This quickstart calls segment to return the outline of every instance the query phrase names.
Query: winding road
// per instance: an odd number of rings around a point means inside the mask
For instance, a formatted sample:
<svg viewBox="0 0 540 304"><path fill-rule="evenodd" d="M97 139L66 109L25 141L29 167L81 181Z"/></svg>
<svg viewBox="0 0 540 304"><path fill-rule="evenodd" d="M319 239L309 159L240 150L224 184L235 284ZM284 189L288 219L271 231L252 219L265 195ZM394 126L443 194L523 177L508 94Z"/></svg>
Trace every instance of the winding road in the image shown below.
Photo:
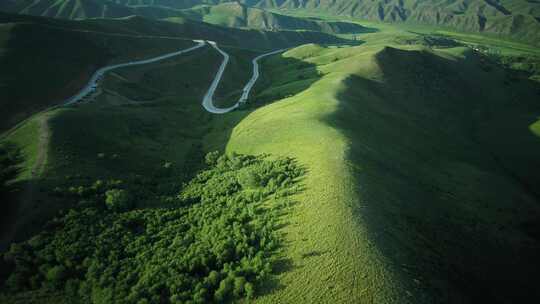
<svg viewBox="0 0 540 304"><path fill-rule="evenodd" d="M198 44L189 48L148 59L113 65L100 68L94 73L85 87L75 95L65 101L63 105L72 105L81 101L96 90L100 80L103 78L104 74L112 70L124 67L147 64L156 62L186 53L203 47L207 43L219 52L223 56L223 60L213 80L202 101L202 105L208 112L216 114L222 114L227 113L235 109L241 104L246 102L249 96L251 90L260 75L258 61L262 58L285 51L287 49L281 49L262 54L252 60L253 68L253 73L251 78L244 87L240 98L233 106L225 108L219 108L214 106L213 101L214 94L221 80L229 60L229 55L218 47L217 43L213 41L197 40L192 40Z"/></svg>
<svg viewBox="0 0 540 304"><path fill-rule="evenodd" d="M287 49L281 49L269 52L258 56L252 60L253 68L253 73L251 78L248 82L243 89L242 95L238 101L233 106L226 108L218 108L214 106L212 98L222 77L229 60L229 55L218 47L216 42L211 41L207 42L218 51L224 58L216 75L209 89L203 99L202 106L209 112L216 114L221 114L229 112L233 110L243 103L247 101L250 92L252 88L257 80L259 76L259 69L258 60L265 57L285 51Z"/></svg>
<svg viewBox="0 0 540 304"><path fill-rule="evenodd" d="M253 68L253 73L252 77L246 85L243 90L243 93L239 101L239 103L244 103L248 100L249 94L252 88L257 80L259 76L259 69L258 60L259 60L265 57L286 51L288 49L284 48L286 49L281 49L262 54L258 56L252 60Z"/></svg>
<svg viewBox="0 0 540 304"><path fill-rule="evenodd" d="M89 81L84 88L75 95L70 98L64 102L64 105L69 105L74 104L81 101L85 97L96 90L99 82L104 74L112 70L124 67L131 66L147 64L156 62L176 56L189 52L202 47L205 45L205 42L201 40L193 40L198 44L194 46L183 50L165 54L160 56L148 59L137 61L133 61L125 63L119 64L103 67L97 70L92 76Z"/></svg>

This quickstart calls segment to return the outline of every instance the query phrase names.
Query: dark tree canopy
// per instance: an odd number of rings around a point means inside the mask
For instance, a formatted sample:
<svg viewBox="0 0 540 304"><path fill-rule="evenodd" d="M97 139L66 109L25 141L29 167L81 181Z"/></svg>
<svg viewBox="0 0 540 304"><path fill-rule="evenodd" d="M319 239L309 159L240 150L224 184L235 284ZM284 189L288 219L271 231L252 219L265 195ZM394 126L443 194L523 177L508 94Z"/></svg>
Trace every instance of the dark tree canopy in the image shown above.
<svg viewBox="0 0 540 304"><path fill-rule="evenodd" d="M0 199L4 200L7 198L8 194L11 190L10 184L17 176L19 172L18 166L20 162L20 157L19 152L14 146L10 145L0 145Z"/></svg>
<svg viewBox="0 0 540 304"><path fill-rule="evenodd" d="M13 266L13 270L5 282L6 298L31 291L60 293L66 301L75 300L87 303L194 303L223 302L255 297L258 286L272 273L272 264L281 241L275 229L282 209L288 205L288 197L298 191L297 181L304 171L291 159L270 159L265 156L251 156L241 155L223 156L213 153L207 157L210 167L197 175L174 196L163 199L160 207L148 208L137 207L140 196L129 196L142 184L117 181L98 181L88 186L71 187L68 191L72 198L80 201L79 207L67 211L48 223L45 231L20 244L14 244L3 256L6 262ZM159 180L150 181L159 184Z"/></svg>

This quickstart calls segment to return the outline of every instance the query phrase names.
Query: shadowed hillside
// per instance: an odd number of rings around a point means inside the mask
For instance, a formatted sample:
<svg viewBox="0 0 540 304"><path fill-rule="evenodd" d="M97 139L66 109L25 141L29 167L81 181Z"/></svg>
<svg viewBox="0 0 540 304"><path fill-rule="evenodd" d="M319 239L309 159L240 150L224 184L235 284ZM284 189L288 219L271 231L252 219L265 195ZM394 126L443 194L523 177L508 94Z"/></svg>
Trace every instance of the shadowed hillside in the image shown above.
<svg viewBox="0 0 540 304"><path fill-rule="evenodd" d="M453 0L449 1L423 0L406 1L396 0L385 1L349 0L325 1L297 1L281 0L277 1L255 0L244 0L239 2L251 7L266 9L295 10L323 13L329 15L352 17L362 19L394 23L399 22L432 25L453 28L461 31L490 33L521 40L536 44L540 43L540 2L525 0L477 0L469 1ZM220 24L248 26L270 28L285 25L294 27L301 25L310 29L319 28L324 31L331 30L339 32L339 25L319 25L306 21L293 21L267 12L244 8L244 12L235 12L230 9L230 5L239 7L239 4L229 4L237 1L203 0L190 0L182 1L160 0L147 1L131 0L117 0L113 2L102 0L86 0L82 1L68 0L57 1L47 0L32 1L26 0L5 0L0 6L0 10L28 14L67 18L108 17L122 17L133 14L162 18L183 16L178 10L202 5L212 5L227 3L219 8L197 8L198 14L207 10L216 10L207 17L211 21ZM248 10L254 21L250 24L250 19L244 16ZM227 7L227 16L222 16L224 7Z"/></svg>
<svg viewBox="0 0 540 304"><path fill-rule="evenodd" d="M80 89L95 70L113 61L123 62L136 58L146 58L188 47L194 43L188 39L202 39L213 40L219 43L239 47L250 47L256 49L276 49L301 44L305 42L333 43L346 41L324 33L287 31L277 32L269 32L250 30L230 29L189 20L178 23L148 20L141 17L134 17L123 19L97 19L81 21L58 20L46 18L4 14L0 13L0 84L7 89L1 91L1 103L4 108L0 129L7 129L28 116L51 105L57 105ZM139 37L143 36L166 36L170 38L155 39L151 37Z"/></svg>
<svg viewBox="0 0 540 304"><path fill-rule="evenodd" d="M229 151L257 153L263 151L293 156L310 168L306 181L308 192L298 200L298 226L285 229L291 240L289 249L295 265L303 265L280 278L287 283L286 292L267 296L263 302L314 301L397 303L475 303L486 300L494 303L521 302L540 296L534 283L529 278L538 276L540 245L538 230L540 176L536 170L540 148L540 138L531 131L540 114L538 99L540 87L523 75L508 79L514 73L490 62L488 70L485 56L461 47L434 49L412 46L401 49L368 43L356 48L324 48L309 45L294 49L265 63L266 79L277 79L276 86L259 87L259 96L277 96L279 101L254 111L235 128L228 146ZM309 284L298 281L297 277L310 277ZM306 251L320 253L305 258Z"/></svg>
<svg viewBox="0 0 540 304"><path fill-rule="evenodd" d="M100 17L104 17L111 18L128 16L133 14L132 9L122 5L115 4L114 2L105 0L65 0L61 1L51 0L42 0L38 1L28 0L4 0L0 6L0 10L7 12L48 17L68 19L78 19Z"/></svg>
<svg viewBox="0 0 540 304"><path fill-rule="evenodd" d="M294 22L245 5L206 3L188 10L202 15L158 21L136 16L122 18L71 20L23 15L0 14L0 103L5 129L27 117L0 137L0 194L10 199L4 205L0 235L0 303L269 303L389 303L404 304L459 303L536 303L540 297L535 279L540 275L540 120L539 50L533 46L483 35L456 32L423 26L375 24L378 30L349 35L355 42L316 31L268 31L219 26L201 21L239 27ZM155 55L193 45L192 39L215 40L230 57L215 93L215 106L228 106L237 100L253 72L253 59L258 57L259 77L245 104L218 116L200 105L224 59L212 46L157 62L120 68L105 74L95 93L78 104L39 111L79 88L91 72L102 65ZM534 2L488 1L393 1L353 2L364 8L377 6L377 16L388 19L387 5L407 8L393 17L410 23L413 11L452 7L452 14L486 16L485 27L500 14L513 17L514 12L535 15ZM316 23L321 19L309 18L310 8L333 7L328 13L349 15L358 8L345 6L345 0L308 2L279 1L247 4L284 8L305 7L303 12L282 11ZM116 0L118 5L166 16L196 4L189 0ZM264 58L259 55L280 48L287 48ZM320 13L319 18L337 18Z"/></svg>
<svg viewBox="0 0 540 304"><path fill-rule="evenodd" d="M260 29L265 30L308 30L329 33L351 33L365 31L363 27L355 24L343 22L332 22L318 21L286 16L269 12L259 9L247 7L237 2L225 3L214 6L197 6L191 9L179 10L173 2L166 6L160 5L146 1L140 5L136 2L115 3L107 0L64 0L60 1L44 0L34 1L16 0L0 4L0 10L21 14L68 19L109 18L118 18L136 15L153 19L165 19L188 18L203 21L222 26Z"/></svg>
<svg viewBox="0 0 540 304"><path fill-rule="evenodd" d="M417 278L420 288L426 288L445 303L489 301L496 303L521 302L539 296L534 285L528 278L537 276L540 265L533 257L540 253L540 245L536 230L540 213L538 190L540 186L540 175L525 168L540 165L536 156L540 151L540 139L530 132L528 126L536 121L540 108L536 102L540 87L525 77L505 84L506 71L493 66L490 72L482 70L482 57L466 52L461 60L424 51L407 51L386 47L373 56L382 76L376 81L353 75L346 80L347 88L339 96L343 103L335 117L330 117L329 122L345 132L352 141L349 158L357 167L355 174L362 188L359 193L364 199L365 210L360 213L378 246L397 265L405 265L401 269L404 283Z"/></svg>
<svg viewBox="0 0 540 304"><path fill-rule="evenodd" d="M78 91L95 70L113 61L125 61L129 58L143 58L179 49L194 44L188 40L164 40L157 44L153 40L128 37L121 37L90 33L85 33L47 26L39 23L13 22L0 23L0 85L5 88L0 91L0 102L3 109L0 129L6 129L37 111L52 105L58 104Z"/></svg>
<svg viewBox="0 0 540 304"><path fill-rule="evenodd" d="M226 3L213 6L200 6L190 9L182 10L186 17L192 18L214 24L231 27L253 28L267 30L306 30L323 32L332 34L355 33L367 32L369 29L354 23L340 22L328 22L288 16L273 13L260 9L249 7L236 2Z"/></svg>
<svg viewBox="0 0 540 304"><path fill-rule="evenodd" d="M319 12L329 15L348 16L362 19L395 23L402 22L433 25L447 27L470 32L480 32L496 34L521 40L536 44L540 43L540 2L523 0L502 0L493 1L481 0L465 1L455 0L447 1L425 0L404 1L398 0L382 1L352 0L324 1L282 1L246 0L245 3L251 6L263 8L294 9Z"/></svg>

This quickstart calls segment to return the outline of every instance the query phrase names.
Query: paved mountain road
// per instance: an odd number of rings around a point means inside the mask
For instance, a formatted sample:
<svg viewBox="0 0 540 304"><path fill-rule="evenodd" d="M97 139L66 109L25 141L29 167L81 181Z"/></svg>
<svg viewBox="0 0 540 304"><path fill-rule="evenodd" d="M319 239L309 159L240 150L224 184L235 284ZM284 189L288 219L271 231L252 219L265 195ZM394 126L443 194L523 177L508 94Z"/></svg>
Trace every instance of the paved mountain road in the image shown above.
<svg viewBox="0 0 540 304"><path fill-rule="evenodd" d="M143 60L135 61L103 67L97 70L92 76L89 81L84 88L75 95L70 98L64 102L64 105L70 105L76 103L80 101L85 97L96 90L99 81L104 75L106 73L112 70L124 67L147 64L156 62L176 56L189 52L202 47L206 44L201 40L193 40L198 44L194 46L183 50L165 54L160 56L148 59Z"/></svg>
<svg viewBox="0 0 540 304"><path fill-rule="evenodd" d="M263 54L258 56L252 60L253 68L253 74L251 78L248 82L243 89L243 92L239 100L233 106L225 108L218 108L214 106L212 98L222 77L229 60L229 55L218 47L216 43L212 41L208 41L209 44L222 54L224 58L214 79L209 89L203 99L202 106L209 112L216 114L223 114L231 111L237 108L241 104L246 102L249 96L249 94L252 88L260 75L259 70L258 60L264 57L279 53L285 51L286 49L277 50Z"/></svg>
<svg viewBox="0 0 540 304"><path fill-rule="evenodd" d="M258 61L262 58L285 51L286 49L275 50L258 56L252 60L253 68L253 75L244 88L241 96L237 103L230 107L224 108L215 107L213 103L213 96L222 78L229 61L229 55L218 47L217 43L213 41L192 40L198 44L186 49L166 54L153 58L108 66L100 68L94 73L87 84L75 95L65 101L63 105L70 105L75 104L81 101L87 96L96 90L99 82L106 73L112 70L124 67L147 64L156 62L186 53L200 48L204 46L208 43L214 48L223 56L223 60L213 80L202 101L202 105L208 112L216 114L222 114L227 113L235 109L241 104L246 102L249 96L251 90L260 75Z"/></svg>
<svg viewBox="0 0 540 304"><path fill-rule="evenodd" d="M243 90L243 93L239 101L239 103L244 103L248 100L249 94L253 86L257 80L259 76L259 69L258 60L259 60L265 57L286 51L288 49L280 49L278 50L277 50L262 54L258 56L252 60L253 68L253 73L252 77L246 85Z"/></svg>

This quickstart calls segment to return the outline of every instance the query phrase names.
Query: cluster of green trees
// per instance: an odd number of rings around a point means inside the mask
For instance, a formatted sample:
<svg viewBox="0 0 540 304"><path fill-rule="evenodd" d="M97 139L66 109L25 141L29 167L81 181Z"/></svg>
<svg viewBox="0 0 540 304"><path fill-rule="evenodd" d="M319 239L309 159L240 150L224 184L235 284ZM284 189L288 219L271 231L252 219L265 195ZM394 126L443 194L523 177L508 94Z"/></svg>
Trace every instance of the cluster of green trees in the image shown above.
<svg viewBox="0 0 540 304"><path fill-rule="evenodd" d="M0 145L0 201L4 202L8 200L9 193L12 190L11 183L16 177L19 171L18 166L20 162L20 157L19 153L12 145Z"/></svg>
<svg viewBox="0 0 540 304"><path fill-rule="evenodd" d="M254 297L258 286L272 273L272 262L280 242L276 227L281 208L287 204L288 196L298 191L298 180L305 172L290 158L271 159L267 156L225 155L210 153L205 157L209 168L202 171L172 197L168 197L159 207L140 208L137 195L131 194L134 186L122 181L98 181L87 187L69 187L68 194L80 200L79 207L71 209L49 222L43 232L22 243L12 245L3 257L13 269L4 283L4 290L8 290L7 296L34 290L61 292L66 299L86 303L193 303L222 302Z"/></svg>

